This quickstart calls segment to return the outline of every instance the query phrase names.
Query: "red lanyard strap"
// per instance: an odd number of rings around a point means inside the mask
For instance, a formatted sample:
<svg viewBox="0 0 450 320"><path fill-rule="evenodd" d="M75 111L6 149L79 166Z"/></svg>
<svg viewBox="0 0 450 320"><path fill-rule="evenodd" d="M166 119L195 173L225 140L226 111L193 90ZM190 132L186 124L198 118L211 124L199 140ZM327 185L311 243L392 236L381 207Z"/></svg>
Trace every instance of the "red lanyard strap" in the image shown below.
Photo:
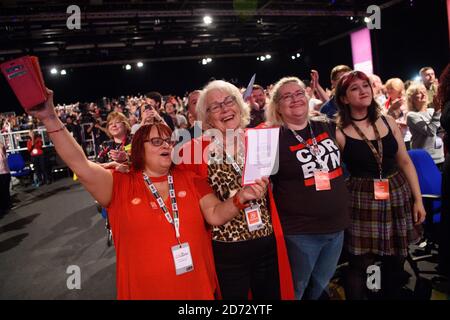
<svg viewBox="0 0 450 320"><path fill-rule="evenodd" d="M366 143L369 147L373 154L378 165L380 177L381 180L382 178L382 169L383 151L383 147L379 132L375 124L371 124L374 130L375 135L378 147L378 151L372 142L370 142L366 136L359 127L354 124L354 122L351 122L351 124L355 130L359 135Z"/></svg>

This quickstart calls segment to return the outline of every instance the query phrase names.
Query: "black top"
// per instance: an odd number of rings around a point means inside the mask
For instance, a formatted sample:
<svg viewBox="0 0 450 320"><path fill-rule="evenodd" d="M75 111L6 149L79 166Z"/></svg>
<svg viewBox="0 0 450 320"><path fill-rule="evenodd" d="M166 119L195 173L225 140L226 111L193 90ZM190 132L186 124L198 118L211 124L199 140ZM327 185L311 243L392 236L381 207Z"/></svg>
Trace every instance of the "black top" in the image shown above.
<svg viewBox="0 0 450 320"><path fill-rule="evenodd" d="M291 131L284 127L280 127L279 144L279 171L271 177L274 196L284 233L288 235L303 234L320 234L337 232L345 229L349 225L348 202L348 195L342 171L340 153L335 137L335 126L328 122L311 120L311 125L322 155L321 158L328 167L331 178L331 190L321 191L316 191L314 180L314 169L319 167L317 160L313 157L308 148L297 140ZM310 132L308 126L304 129L296 132L312 146Z"/></svg>
<svg viewBox="0 0 450 320"><path fill-rule="evenodd" d="M252 109L250 113L250 122L247 127L248 128L253 128L257 126L265 121L265 109L261 109L257 110L256 109Z"/></svg>
<svg viewBox="0 0 450 320"><path fill-rule="evenodd" d="M360 139L355 139L350 137L344 133L346 141L343 153L343 160L351 176L356 177L379 178L379 171L377 162L370 148L364 140ZM383 153L382 167L383 171L383 177L390 175L398 170L397 162L395 157L398 150L398 145L396 140L386 119L382 117L384 123L388 128L388 134L382 137ZM375 147L378 151L378 144L376 140L369 140Z"/></svg>
<svg viewBox="0 0 450 320"><path fill-rule="evenodd" d="M105 163L113 161L109 155L109 151L114 150L121 150L126 151L125 148L127 145L131 144L131 138L128 134L125 141L120 143L115 142L113 139L103 142L100 146L97 156L96 161L100 163Z"/></svg>
<svg viewBox="0 0 450 320"><path fill-rule="evenodd" d="M450 148L450 101L447 101L444 106L442 112L440 120L442 128L446 131L446 136L445 142L448 148L449 146Z"/></svg>

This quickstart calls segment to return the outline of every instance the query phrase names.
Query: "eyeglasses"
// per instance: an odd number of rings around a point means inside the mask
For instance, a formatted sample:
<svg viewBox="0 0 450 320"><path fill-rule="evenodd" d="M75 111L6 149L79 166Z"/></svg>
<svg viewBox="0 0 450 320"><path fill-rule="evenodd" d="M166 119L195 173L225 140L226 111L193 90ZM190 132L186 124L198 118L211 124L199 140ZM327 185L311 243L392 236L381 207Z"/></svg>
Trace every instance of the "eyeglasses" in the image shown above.
<svg viewBox="0 0 450 320"><path fill-rule="evenodd" d="M220 112L223 108L224 106L229 107L231 107L236 101L236 97L229 95L231 96L227 96L222 102L218 102L211 104L207 109L207 111L212 113L216 113Z"/></svg>
<svg viewBox="0 0 450 320"><path fill-rule="evenodd" d="M306 94L304 90L300 90L293 93L288 93L282 96L281 99L282 100L287 103L291 103L297 99L303 98L307 95Z"/></svg>
<svg viewBox="0 0 450 320"><path fill-rule="evenodd" d="M157 147L161 146L165 142L170 146L174 146L176 143L177 142L170 139L172 138L168 138L164 139L160 137L156 137L146 140L143 141L145 142L150 142L153 146Z"/></svg>

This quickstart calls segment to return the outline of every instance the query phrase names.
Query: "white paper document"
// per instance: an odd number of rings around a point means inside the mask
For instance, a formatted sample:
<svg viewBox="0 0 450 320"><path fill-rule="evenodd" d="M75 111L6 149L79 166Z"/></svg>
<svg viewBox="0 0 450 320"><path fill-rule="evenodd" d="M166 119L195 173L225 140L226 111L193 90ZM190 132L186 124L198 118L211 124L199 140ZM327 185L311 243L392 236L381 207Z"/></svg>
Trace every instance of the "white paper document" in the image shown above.
<svg viewBox="0 0 450 320"><path fill-rule="evenodd" d="M269 176L276 173L278 170L278 155L279 133L279 128L267 128L255 129L246 129L246 154L244 166L243 179L242 184L243 186L247 185L254 184L256 179L260 179L265 176Z"/></svg>

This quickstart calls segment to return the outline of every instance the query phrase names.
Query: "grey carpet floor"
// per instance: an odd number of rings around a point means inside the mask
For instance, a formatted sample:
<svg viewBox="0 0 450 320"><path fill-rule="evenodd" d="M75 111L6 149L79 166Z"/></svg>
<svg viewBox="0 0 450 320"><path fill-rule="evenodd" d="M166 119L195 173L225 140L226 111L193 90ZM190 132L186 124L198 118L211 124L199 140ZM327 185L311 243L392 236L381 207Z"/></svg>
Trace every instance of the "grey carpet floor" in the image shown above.
<svg viewBox="0 0 450 320"><path fill-rule="evenodd" d="M115 299L116 294L115 283L115 253L113 247L107 247L104 221L96 209L94 201L79 183L73 182L69 177L57 181L50 185L45 185L35 189L31 187L26 188L15 186L15 205L12 210L0 219L0 299L105 299ZM80 271L80 288L69 289L67 283L73 283L73 272L67 273L69 266L78 266Z"/></svg>

